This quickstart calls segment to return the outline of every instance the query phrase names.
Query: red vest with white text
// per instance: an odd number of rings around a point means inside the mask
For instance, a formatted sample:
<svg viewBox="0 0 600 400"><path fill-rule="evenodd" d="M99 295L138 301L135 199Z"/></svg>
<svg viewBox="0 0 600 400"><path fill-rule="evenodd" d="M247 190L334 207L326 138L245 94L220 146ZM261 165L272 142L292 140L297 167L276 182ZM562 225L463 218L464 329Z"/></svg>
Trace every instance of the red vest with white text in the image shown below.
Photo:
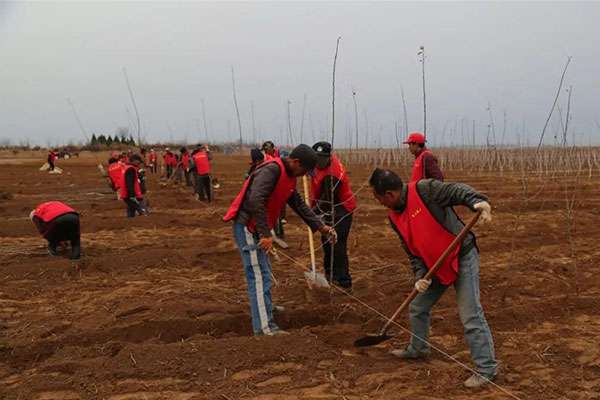
<svg viewBox="0 0 600 400"><path fill-rule="evenodd" d="M77 213L74 209L63 203L58 201L49 201L41 204L37 206L34 212L34 216L39 218L46 223L47 223L60 216L69 213Z"/></svg>
<svg viewBox="0 0 600 400"><path fill-rule="evenodd" d="M428 269L431 269L440 256L452 242L456 236L445 229L432 215L420 197L416 187L417 182L410 182L408 188L406 207L402 213L390 211L388 215L390 219L400 233L410 253L422 259ZM457 279L459 262L458 255L461 246L456 246L436 273L436 278L444 285L451 285Z"/></svg>
<svg viewBox="0 0 600 400"><path fill-rule="evenodd" d="M269 196L266 207L267 223L269 228L273 229L284 207L296 188L296 177L290 177L286 172L283 162L279 157L260 164L253 174L259 169L270 163L276 163L280 166L281 173L273 191ZM240 192L233 201L227 212L223 218L225 222L235 219L243 203L247 191L254 177L251 176L245 180L242 188ZM247 227L251 232L255 231L256 222L252 219L248 222Z"/></svg>
<svg viewBox="0 0 600 400"><path fill-rule="evenodd" d="M140 184L138 177L138 172L136 168L132 165L124 165L121 172L120 189L121 187L120 196L121 199L126 199L131 197L142 198L143 196L141 191ZM132 194L128 193L126 182L126 172L131 169L135 170L134 171L134 193Z"/></svg>
<svg viewBox="0 0 600 400"><path fill-rule="evenodd" d="M315 207L316 201L320 198L323 187L323 180L329 175L333 176L339 180L339 199L346 211L351 212L356 208L356 201L351 189L348 177L343 166L335 155L331 155L331 161L329 166L323 169L317 168L314 169L314 175L311 180L312 206ZM332 190L329 188L325 188L325 190Z"/></svg>
<svg viewBox="0 0 600 400"><path fill-rule="evenodd" d="M411 178L409 182L416 182L419 180L428 178L425 175L425 167L423 161L423 157L427 154L431 155L432 154L428 149L423 149L419 155L416 158L413 165Z"/></svg>
<svg viewBox="0 0 600 400"><path fill-rule="evenodd" d="M211 172L210 163L207 153L203 151L199 151L193 155L194 162L196 170L198 175L206 175Z"/></svg>

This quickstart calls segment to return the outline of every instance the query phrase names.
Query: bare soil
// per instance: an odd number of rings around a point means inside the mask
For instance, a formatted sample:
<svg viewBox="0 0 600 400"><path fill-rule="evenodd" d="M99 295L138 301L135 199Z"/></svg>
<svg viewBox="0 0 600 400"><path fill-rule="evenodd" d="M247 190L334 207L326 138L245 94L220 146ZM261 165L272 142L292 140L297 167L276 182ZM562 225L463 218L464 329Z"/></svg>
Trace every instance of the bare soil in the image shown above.
<svg viewBox="0 0 600 400"><path fill-rule="evenodd" d="M274 301L287 309L275 319L291 336L252 337L244 275L229 225L220 220L241 184L247 157L215 155L214 170L221 183L214 203L208 206L193 199L190 188L175 185L161 186L157 175L149 176L151 216L129 219L95 167L97 159L89 154L57 163L66 173L54 176L37 170L45 159L33 162L29 153L21 158L5 154L0 167L0 399L155 399L281 399L510 399L509 395L494 387L469 392L461 384L471 373L439 351L423 362L403 362L390 355L389 350L407 345L408 335L398 327L394 339L372 348L356 349L351 343L366 333L377 331L383 320L355 300L337 292L310 290L303 279L302 267L309 264L304 225L292 214L285 231L292 248L280 251L280 261L273 260L275 278ZM446 171L450 181L463 181L488 194L496 210L492 224L475 228L481 253L481 297L494 337L501 368L497 384L521 399L600 399L600 246L600 190L595 177L529 177L525 194L522 176ZM411 289L412 279L407 259L386 220L386 211L373 200L366 183L371 168L348 165L359 204L350 241L351 267L355 283L353 295L389 316ZM51 258L27 214L38 204L50 200L64 201L81 212L83 257L76 263L63 256ZM451 288L433 311L431 342L460 362L471 366ZM574 229L569 235L566 202L575 195ZM398 320L407 327L406 315ZM459 212L469 219L467 209Z"/></svg>

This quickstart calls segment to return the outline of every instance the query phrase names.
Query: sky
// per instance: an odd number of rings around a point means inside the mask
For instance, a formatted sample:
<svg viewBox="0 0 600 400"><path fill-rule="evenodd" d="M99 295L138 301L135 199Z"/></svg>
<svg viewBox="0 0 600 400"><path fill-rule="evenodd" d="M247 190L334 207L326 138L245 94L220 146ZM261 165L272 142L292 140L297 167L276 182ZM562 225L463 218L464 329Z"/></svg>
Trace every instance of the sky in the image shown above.
<svg viewBox="0 0 600 400"><path fill-rule="evenodd" d="M583 145L600 143L600 3L486 2L397 3L327 2L96 2L0 2L0 143L31 143L46 146L80 142L93 134L114 134L120 126L137 133L137 119L124 76L126 69L141 121L141 134L145 142L220 142L240 140L232 87L232 68L244 142L270 140L278 143L332 140L332 69L337 37L341 37L336 69L334 147L356 146L356 116L360 146L378 147L395 146L407 132L424 130L422 72L418 47L425 47L425 81L428 143L432 146L537 143L554 100L565 63L571 57L555 111L545 134L545 145L562 141L562 129L569 108L568 142ZM406 122L404 117L402 91L406 102ZM74 109L84 129L79 128Z"/></svg>

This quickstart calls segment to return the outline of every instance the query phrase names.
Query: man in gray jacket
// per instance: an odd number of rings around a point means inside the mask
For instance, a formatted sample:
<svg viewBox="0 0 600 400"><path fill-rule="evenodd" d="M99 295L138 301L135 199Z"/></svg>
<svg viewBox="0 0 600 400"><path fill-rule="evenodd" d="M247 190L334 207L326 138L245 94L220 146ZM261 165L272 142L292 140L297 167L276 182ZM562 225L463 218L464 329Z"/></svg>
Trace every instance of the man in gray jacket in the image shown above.
<svg viewBox="0 0 600 400"><path fill-rule="evenodd" d="M423 279L427 272L464 226L452 207L460 205L467 207L473 211L482 210L481 222L491 221L491 209L486 197L465 184L455 183L445 183L431 179L424 179L406 184L391 170L375 169L369 181L375 197L381 204L390 209L389 216L392 227L399 235L402 245L408 256L415 275L415 287L419 293L410 306L409 312L412 336L408 347L403 350L394 350L392 354L402 359L414 359L425 358L430 351L428 342L431 310L449 286L455 286L458 309L464 332L477 372L465 381L465 386L471 388L482 386L495 379L497 371L493 340L490 330L484 315L479 296L479 253L473 233L469 233L459 248L452 252L431 280Z"/></svg>
<svg viewBox="0 0 600 400"><path fill-rule="evenodd" d="M282 208L287 204L294 210L313 231L318 231L335 241L335 229L325 225L306 204L296 190L296 179L315 167L317 156L313 149L306 145L302 144L295 148L286 159L274 158L258 166L246 180L239 194L233 201L223 221L234 221L233 229L235 240L240 252L246 275L254 335L270 335L286 334L274 322L272 313L271 286L271 267L268 253L272 251L273 243L272 230L281 213Z"/></svg>

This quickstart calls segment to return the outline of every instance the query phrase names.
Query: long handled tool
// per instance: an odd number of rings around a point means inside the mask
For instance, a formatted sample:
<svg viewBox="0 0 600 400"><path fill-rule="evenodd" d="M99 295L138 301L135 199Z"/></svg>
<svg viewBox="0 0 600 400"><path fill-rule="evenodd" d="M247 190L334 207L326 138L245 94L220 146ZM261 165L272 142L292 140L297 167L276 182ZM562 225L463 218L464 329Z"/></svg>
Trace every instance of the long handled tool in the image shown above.
<svg viewBox="0 0 600 400"><path fill-rule="evenodd" d="M360 347L366 347L378 344L391 338L392 336L387 334L388 329L392 323L397 317L412 301L419 293L414 287L409 295L388 320L381 329L378 334L365 336L355 341L353 346ZM471 220L460 232L452 242L441 255L433 266L423 278L429 280L437 271L441 266L447 257L464 239L467 234L477 221L481 213L480 209Z"/></svg>
<svg viewBox="0 0 600 400"><path fill-rule="evenodd" d="M307 280L311 286L313 285L318 287L329 288L329 284L326 278L323 274L316 271L316 263L315 252L314 239L313 234L309 226L307 229L308 234L309 246L310 250L311 270L304 273ZM305 201L310 207L310 202L308 186L308 181L306 175L302 177L304 193Z"/></svg>

